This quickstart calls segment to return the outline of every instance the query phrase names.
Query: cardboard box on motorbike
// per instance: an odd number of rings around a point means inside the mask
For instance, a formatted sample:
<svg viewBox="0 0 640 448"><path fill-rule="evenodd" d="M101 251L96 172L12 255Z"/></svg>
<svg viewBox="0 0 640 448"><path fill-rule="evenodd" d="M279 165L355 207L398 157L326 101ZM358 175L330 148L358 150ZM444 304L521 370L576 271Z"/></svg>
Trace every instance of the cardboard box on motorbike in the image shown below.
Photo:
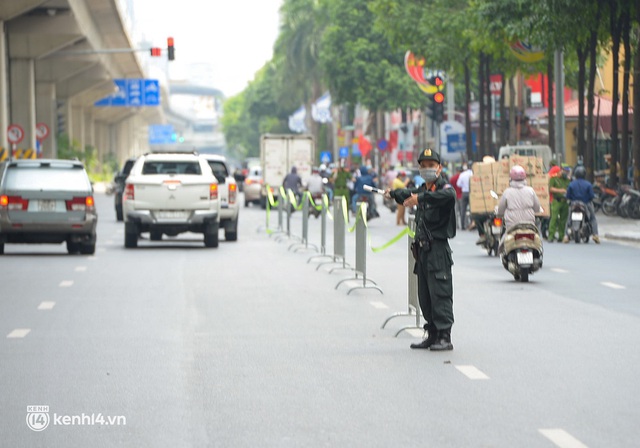
<svg viewBox="0 0 640 448"><path fill-rule="evenodd" d="M470 181L470 209L472 214L487 214L493 212L499 201L491 197L490 190L494 190L500 196L509 185L509 169L516 164L523 166L528 176L528 185L534 189L544 211L537 216L548 217L550 211L548 178L543 169L543 163L541 158L513 155L509 158L490 163L477 162L473 164L473 175Z"/></svg>

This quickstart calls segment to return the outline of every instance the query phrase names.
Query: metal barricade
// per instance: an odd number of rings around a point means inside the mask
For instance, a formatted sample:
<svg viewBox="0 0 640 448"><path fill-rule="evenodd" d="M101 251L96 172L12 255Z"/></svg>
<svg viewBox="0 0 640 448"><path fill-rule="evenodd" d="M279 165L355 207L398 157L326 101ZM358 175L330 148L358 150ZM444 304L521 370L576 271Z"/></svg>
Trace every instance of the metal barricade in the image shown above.
<svg viewBox="0 0 640 448"><path fill-rule="evenodd" d="M314 259L332 259L333 261L333 256L327 255L326 252L326 235L327 207L328 203L325 195L323 196L321 212L321 233L320 254L310 257L307 261L307 263Z"/></svg>
<svg viewBox="0 0 640 448"><path fill-rule="evenodd" d="M396 337L404 331L412 329L422 329L421 322L421 311L418 298L418 284L417 275L413 274L416 263L412 255L411 246L414 240L411 235L415 232L416 227L415 218L410 215L408 223L409 228L412 232L408 237L408 308L407 312L397 312L387 318L380 328L384 329L387 323L394 318L402 316L415 316L415 326L407 326L400 329L395 335Z"/></svg>
<svg viewBox="0 0 640 448"><path fill-rule="evenodd" d="M267 186L267 202L266 229L270 237L284 233L283 220L283 216L284 204L285 200L282 195L280 191L278 191L278 199L276 203L277 205L278 225L276 229L274 230L269 229L270 219L270 214L273 209L271 207L273 203L273 195L269 190L270 186ZM258 232L261 230L258 228Z"/></svg>
<svg viewBox="0 0 640 448"><path fill-rule="evenodd" d="M311 196L308 192L305 192L302 197L302 237L299 243L295 243L288 247L288 251L296 247L295 252L301 249L308 249L313 246L313 250L318 251L318 248L314 244L310 244L308 240L309 214L310 216L310 204L313 200Z"/></svg>
<svg viewBox="0 0 640 448"><path fill-rule="evenodd" d="M345 215L345 211L346 201L344 197L339 196L334 198L333 203L333 214L334 218L333 229L333 252L332 261L320 263L316 268L317 271L322 266L328 264L339 264L343 265L331 269L328 273L332 273L335 270L353 270L346 262L345 246L346 224L344 217ZM348 205L346 209L347 217L348 215Z"/></svg>
<svg viewBox="0 0 640 448"><path fill-rule="evenodd" d="M358 212L356 216L356 226L355 230L356 234L356 260L355 277L341 280L336 286L335 290L343 283L347 281L362 280L362 285L353 287L348 290L347 294L349 294L356 289L376 289L382 293L383 293L382 289L372 280L367 278L366 271L367 234L366 216L367 204L363 202L364 203L359 203Z"/></svg>

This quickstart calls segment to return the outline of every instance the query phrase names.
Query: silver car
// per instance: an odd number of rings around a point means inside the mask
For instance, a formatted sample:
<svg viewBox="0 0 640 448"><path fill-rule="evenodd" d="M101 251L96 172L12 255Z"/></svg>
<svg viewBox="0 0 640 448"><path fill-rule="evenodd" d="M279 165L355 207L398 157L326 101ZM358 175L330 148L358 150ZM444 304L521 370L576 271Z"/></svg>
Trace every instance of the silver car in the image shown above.
<svg viewBox="0 0 640 448"><path fill-rule="evenodd" d="M65 241L68 253L94 254L95 250L97 217L91 183L82 163L78 161L37 159L38 160L16 160L0 164L0 254L4 254L4 244L9 243L38 244L47 243L58 244Z"/></svg>

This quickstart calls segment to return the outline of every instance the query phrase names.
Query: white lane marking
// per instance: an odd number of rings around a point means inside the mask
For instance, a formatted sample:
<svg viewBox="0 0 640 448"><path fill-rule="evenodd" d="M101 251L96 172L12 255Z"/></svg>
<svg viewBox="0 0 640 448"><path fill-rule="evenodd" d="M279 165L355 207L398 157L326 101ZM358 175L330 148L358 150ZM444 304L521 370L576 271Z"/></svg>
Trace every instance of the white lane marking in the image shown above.
<svg viewBox="0 0 640 448"><path fill-rule="evenodd" d="M558 268L552 268L551 270L552 272L561 273L568 273L569 271L564 269Z"/></svg>
<svg viewBox="0 0 640 448"><path fill-rule="evenodd" d="M626 289L626 287L612 282L601 282L602 285L614 289Z"/></svg>
<svg viewBox="0 0 640 448"><path fill-rule="evenodd" d="M554 428L552 429L539 429L539 432L553 442L557 447L562 448L586 448L588 447L570 434L562 429L558 428Z"/></svg>
<svg viewBox="0 0 640 448"><path fill-rule="evenodd" d="M32 330L28 329L15 329L6 336L8 338L23 338Z"/></svg>
<svg viewBox="0 0 640 448"><path fill-rule="evenodd" d="M87 270L87 267L85 266L77 266L75 269L76 272L83 272Z"/></svg>
<svg viewBox="0 0 640 448"><path fill-rule="evenodd" d="M101 247L99 248L97 248L96 251L101 253L106 252L106 249Z"/></svg>
<svg viewBox="0 0 640 448"><path fill-rule="evenodd" d="M43 301L45 302L41 302L37 309L40 310L50 310L55 306L56 302L50 301Z"/></svg>
<svg viewBox="0 0 640 448"><path fill-rule="evenodd" d="M74 281L70 280L64 280L66 281L62 281L59 285L59 287L69 287L73 285Z"/></svg>
<svg viewBox="0 0 640 448"><path fill-rule="evenodd" d="M408 333L413 336L418 338L422 338L426 335L424 335L424 330L413 328L415 329L410 329L406 330L407 332Z"/></svg>
<svg viewBox="0 0 640 448"><path fill-rule="evenodd" d="M490 379L487 375L478 369L474 366L470 365L455 365L456 369L458 370L470 379L476 380L477 379Z"/></svg>
<svg viewBox="0 0 640 448"><path fill-rule="evenodd" d="M96 260L96 256L91 256L87 257L87 260L94 261Z"/></svg>
<svg viewBox="0 0 640 448"><path fill-rule="evenodd" d="M381 309L388 309L389 307L385 304L383 302L377 301L371 301L370 303L374 308Z"/></svg>

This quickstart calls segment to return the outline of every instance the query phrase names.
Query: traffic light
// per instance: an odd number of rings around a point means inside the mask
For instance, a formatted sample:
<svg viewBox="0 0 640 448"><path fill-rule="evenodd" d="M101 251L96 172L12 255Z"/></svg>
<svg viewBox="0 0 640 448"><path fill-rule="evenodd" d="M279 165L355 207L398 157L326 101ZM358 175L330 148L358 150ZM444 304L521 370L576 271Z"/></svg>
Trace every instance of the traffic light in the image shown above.
<svg viewBox="0 0 640 448"><path fill-rule="evenodd" d="M436 122L439 123L443 121L444 116L444 94L441 92L437 92L431 96L429 106L427 111L427 115Z"/></svg>
<svg viewBox="0 0 640 448"><path fill-rule="evenodd" d="M167 40L167 44L168 60L172 62L175 58L174 39L173 37L168 37Z"/></svg>
<svg viewBox="0 0 640 448"><path fill-rule="evenodd" d="M161 56L161 48L157 47L154 47L150 48L150 55L153 57L157 57Z"/></svg>

